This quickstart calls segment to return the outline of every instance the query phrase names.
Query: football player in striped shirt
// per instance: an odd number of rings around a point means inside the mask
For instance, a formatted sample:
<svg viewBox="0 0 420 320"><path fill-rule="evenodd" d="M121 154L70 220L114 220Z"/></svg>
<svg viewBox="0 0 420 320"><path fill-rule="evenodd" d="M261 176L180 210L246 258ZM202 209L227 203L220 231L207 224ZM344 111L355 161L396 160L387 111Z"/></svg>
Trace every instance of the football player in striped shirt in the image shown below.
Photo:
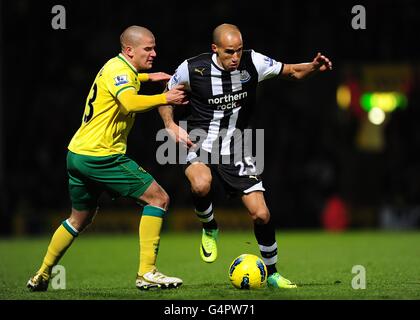
<svg viewBox="0 0 420 320"><path fill-rule="evenodd" d="M200 253L202 259L211 264L217 257L217 245L218 227L214 215L211 190L213 176L218 176L229 193L239 194L254 223L254 231L263 260L267 266L269 286L277 288L296 288L295 284L280 275L276 269L277 257L277 243L275 237L275 231L264 196L264 189L260 175L261 171L250 155L246 153L246 149L238 148L244 139L244 130L251 127L251 119L256 110L270 112L261 106L256 107L256 91L259 82L277 76L284 79L301 80L317 73L332 70L332 62L319 52L311 63L285 64L252 50L244 50L241 32L235 25L223 24L214 29L213 36L212 52L200 54L181 63L168 83L168 90L179 84L183 84L190 95L190 114L187 118L187 132L174 122L172 106L160 106L159 111L167 129L171 131L176 140L185 144L190 148L187 156L185 173L190 183L196 214L203 226ZM198 136L201 140L192 142L189 137Z"/></svg>
<svg viewBox="0 0 420 320"><path fill-rule="evenodd" d="M150 69L156 56L154 35L146 27L130 26L120 36L121 53L107 62L97 74L87 98L80 127L73 137L68 147L67 166L69 181L69 190L72 203L71 216L62 223L54 233L41 266L34 276L29 279L27 286L31 291L45 291L48 287L52 269L70 246L75 238L91 223L98 209L98 199L102 192L106 191L114 197L121 196L128 197L145 204L139 226L140 247L139 258L139 267L136 279L136 285L139 289L179 287L182 283L181 279L164 275L157 270L156 265L162 222L169 203L169 197L163 188L155 181L153 177L134 161L126 156L127 137L134 123L136 113L145 112L161 105L169 103L178 105L186 103L182 86L176 86L166 93L154 95L138 95L142 81L167 81L170 76L164 73L138 73L142 70Z"/></svg>

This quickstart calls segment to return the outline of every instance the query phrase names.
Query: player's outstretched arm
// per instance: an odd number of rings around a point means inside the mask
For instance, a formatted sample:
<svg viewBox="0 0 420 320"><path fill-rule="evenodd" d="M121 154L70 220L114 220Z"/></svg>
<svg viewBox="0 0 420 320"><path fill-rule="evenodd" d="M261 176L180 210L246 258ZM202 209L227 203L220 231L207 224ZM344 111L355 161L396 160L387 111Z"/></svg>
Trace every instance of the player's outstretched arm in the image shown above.
<svg viewBox="0 0 420 320"><path fill-rule="evenodd" d="M155 73L140 73L138 74L138 78L140 82L145 82L149 81L154 82L167 82L171 77L172 76L168 74L163 72L157 72Z"/></svg>
<svg viewBox="0 0 420 320"><path fill-rule="evenodd" d="M281 76L283 78L291 80L302 80L307 78L319 72L323 72L332 70L332 62L326 57L319 52L312 62L308 63L292 64L285 64L282 71Z"/></svg>
<svg viewBox="0 0 420 320"><path fill-rule="evenodd" d="M134 112L145 112L150 110L161 105L171 104L176 105L183 105L187 104L185 91L183 90L183 86L177 86L172 89L164 93L155 95L137 95L134 90L126 90L121 93L118 97L119 102L121 107L125 113Z"/></svg>

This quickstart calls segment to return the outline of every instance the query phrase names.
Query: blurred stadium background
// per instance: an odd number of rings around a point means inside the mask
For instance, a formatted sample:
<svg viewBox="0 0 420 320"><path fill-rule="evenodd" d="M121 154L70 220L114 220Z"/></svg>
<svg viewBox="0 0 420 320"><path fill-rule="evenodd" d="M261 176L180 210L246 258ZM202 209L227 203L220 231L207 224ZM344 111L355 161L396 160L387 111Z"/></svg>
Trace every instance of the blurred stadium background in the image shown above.
<svg viewBox="0 0 420 320"><path fill-rule="evenodd" d="M119 52L119 35L125 27L134 24L149 27L156 35L158 57L152 71L174 72L174 68L187 58L210 49L211 33L214 27L223 22L237 23L243 34L245 46L286 63L311 61L319 50L334 62L333 72L315 77L303 83L294 83L274 79L264 82L259 89L259 111L255 117L256 127L265 129L265 170L263 175L267 201L278 229L418 229L420 225L420 141L419 53L420 7L416 1L360 1L330 2L326 5L313 1L265 1L261 3L215 1L183 3L173 1L160 5L155 2L135 1L44 1L16 0L0 2L0 59L0 200L1 215L0 232L1 236L14 235L50 234L69 212L70 204L68 195L65 162L68 142L79 126L87 93L97 72L104 63ZM165 228L169 230L197 230L198 224L193 214L189 191L181 166L156 164L155 151L159 145L154 136L163 125L156 111L139 115L129 139L128 154L150 172L171 196L171 208ZM138 207L131 201L120 199L112 202L106 195L101 200L102 210L90 231L133 231L138 229ZM252 225L238 200L227 201L221 192L215 192L216 213L222 228L247 229ZM365 5L367 15L367 30L355 30L351 28L352 7L357 4ZM66 8L66 30L53 30L51 26L51 8L58 3ZM144 85L144 93L158 93L162 88Z"/></svg>

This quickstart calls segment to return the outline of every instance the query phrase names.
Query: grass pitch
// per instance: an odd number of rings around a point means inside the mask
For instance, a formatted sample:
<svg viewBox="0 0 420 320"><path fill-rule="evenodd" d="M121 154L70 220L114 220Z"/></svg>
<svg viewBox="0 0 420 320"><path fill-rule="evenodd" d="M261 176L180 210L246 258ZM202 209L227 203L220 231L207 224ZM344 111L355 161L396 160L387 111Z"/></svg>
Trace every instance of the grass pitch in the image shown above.
<svg viewBox="0 0 420 320"><path fill-rule="evenodd" d="M228 277L228 268L234 258L243 253L251 253L260 255L252 231L227 232L221 231L219 238L219 259L210 265L202 262L199 256L200 231L193 233L162 233L158 264L159 270L166 274L181 277L185 282L179 289L140 291L135 287L135 277L138 266L138 239L136 234L124 235L119 234L99 235L85 233L77 238L69 250L60 262L66 269L66 290L51 290L51 284L48 292L34 293L28 292L25 286L28 279L39 267L49 242L49 237L16 239L0 239L0 299L24 300L28 299L47 300L51 299L82 300L120 299L131 300L135 299L172 300L226 300L341 299L420 299L420 232L354 232L340 233L310 232L278 232L277 237L279 256L278 268L281 274L297 283L300 288L292 290L275 290L267 288L254 291L239 290L232 287ZM352 280L356 275L351 272L354 265L363 265L366 271L366 289L352 289Z"/></svg>

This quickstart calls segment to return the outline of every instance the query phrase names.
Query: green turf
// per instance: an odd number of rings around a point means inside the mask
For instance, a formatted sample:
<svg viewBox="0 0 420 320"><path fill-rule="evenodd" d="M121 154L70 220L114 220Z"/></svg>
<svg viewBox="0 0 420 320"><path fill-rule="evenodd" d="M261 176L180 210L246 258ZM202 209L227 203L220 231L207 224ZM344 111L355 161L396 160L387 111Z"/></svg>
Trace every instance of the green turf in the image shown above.
<svg viewBox="0 0 420 320"><path fill-rule="evenodd" d="M274 290L266 288L255 291L247 291L235 289L229 284L228 269L231 262L238 254L247 253L259 254L252 232L221 232L219 238L219 258L214 264L206 264L200 260L198 248L200 233L166 233L162 234L158 263L159 269L164 273L181 277L184 281L184 285L178 289L170 290L140 291L135 288L134 281L138 263L138 240L136 235L94 235L87 232L79 237L60 262L66 269L67 288L63 290L51 290L41 293L29 293L24 286L30 275L38 268L50 238L0 239L0 299L6 299L184 299L225 300L250 299L420 299L420 232L352 232L337 234L318 232L278 232L279 260L278 267L280 272L298 284L300 288L293 290ZM355 275L351 273L354 265L362 265L366 268L367 286L365 290L354 290L351 285L352 279Z"/></svg>

